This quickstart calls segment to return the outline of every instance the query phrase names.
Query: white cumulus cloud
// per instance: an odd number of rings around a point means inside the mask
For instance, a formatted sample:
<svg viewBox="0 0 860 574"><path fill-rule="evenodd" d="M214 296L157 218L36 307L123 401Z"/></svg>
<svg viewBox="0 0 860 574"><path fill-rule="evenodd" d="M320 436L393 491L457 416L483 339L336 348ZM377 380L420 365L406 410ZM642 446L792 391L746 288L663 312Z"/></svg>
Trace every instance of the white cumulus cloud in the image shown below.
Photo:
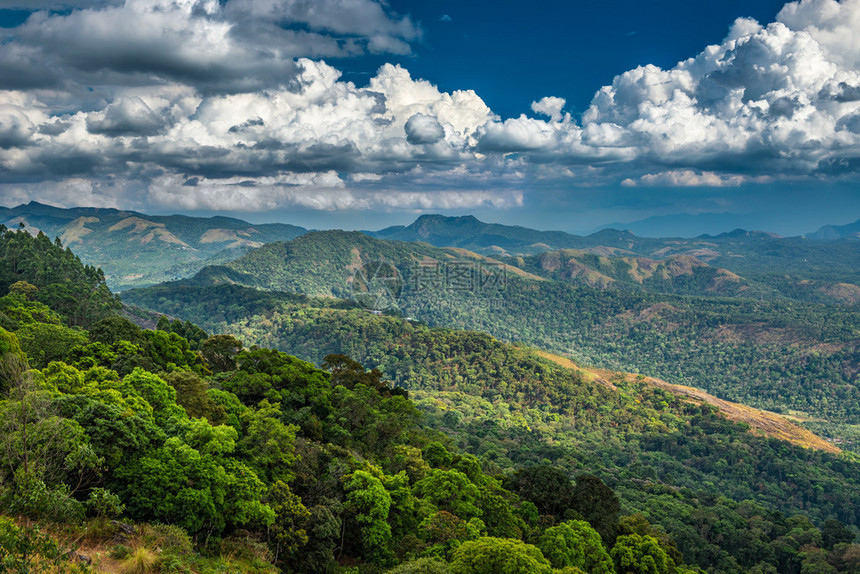
<svg viewBox="0 0 860 574"><path fill-rule="evenodd" d="M803 0L787 4L772 24L737 19L724 40L666 70L649 64L624 72L596 92L588 109L578 118L564 112L565 98L551 95L531 103L531 115L500 119L473 90L444 91L400 65L384 64L362 85L347 81L326 59L373 53L404 54L421 38L421 27L380 0L47 0L29 4L33 12L23 25L5 30L0 64L0 198L8 205L29 192L30 198L69 203L66 189L99 204L139 202L186 209L266 210L289 204L317 209L408 209L520 204L530 181L545 188L556 182L598 185L718 187L789 178L855 177L860 164L860 0ZM0 0L0 8L24 4Z"/></svg>

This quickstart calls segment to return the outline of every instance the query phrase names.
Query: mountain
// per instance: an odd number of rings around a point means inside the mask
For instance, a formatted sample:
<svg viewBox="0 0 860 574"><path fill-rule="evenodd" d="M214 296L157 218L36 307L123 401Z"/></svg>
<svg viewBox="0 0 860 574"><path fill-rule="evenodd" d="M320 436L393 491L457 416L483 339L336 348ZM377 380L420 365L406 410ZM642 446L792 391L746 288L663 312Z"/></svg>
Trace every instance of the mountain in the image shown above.
<svg viewBox="0 0 860 574"><path fill-rule="evenodd" d="M848 517L854 506L855 459L779 416L722 400L701 391L642 376L583 367L563 357L535 351L521 344L506 344L480 333L430 327L398 316L376 314L359 305L331 299L310 299L225 284L204 286L187 280L128 292L139 303L148 303L184 317L205 319L211 328L235 334L249 344L272 345L315 363L330 353L347 353L407 389L428 425L447 434L457 446L478 457L486 468L497 468L510 477L505 484L517 484L515 468L547 466L597 475L615 489L627 512L640 512L677 540L684 560L713 572L749 572L767 554L755 553L754 563L736 549L746 546L748 531L738 537L713 536L702 526L734 514L732 510L712 506L718 500L748 517L730 521L741 529L760 522L754 504L792 514L796 500L803 500L808 514L824 505ZM825 501L840 491L844 501L832 507ZM777 571L795 571L790 565L773 563ZM790 446L784 439L826 452ZM574 326L579 313L564 317ZM679 370L686 362L675 356ZM807 492L822 494L814 501Z"/></svg>
<svg viewBox="0 0 860 574"><path fill-rule="evenodd" d="M839 226L830 225L821 227L818 231L807 235L806 237L813 240L827 241L831 241L843 239L848 239L855 240L860 239L860 220L853 223Z"/></svg>
<svg viewBox="0 0 860 574"><path fill-rule="evenodd" d="M806 302L786 297L767 286L683 254L660 260L630 257L608 257L580 251L557 251L529 257L494 259L460 248L439 248L428 244L375 239L358 232L328 231L308 233L292 241L268 244L226 264L204 268L193 278L124 293L124 301L204 324L210 330L253 334L253 340L278 347L278 327L264 312L259 301L238 287L347 300L368 312L401 314L432 326L481 331L508 342L517 342L572 357L581 363L619 371L637 372L675 384L702 388L720 398L771 410L796 413L811 427L860 450L860 437L853 425L860 423L860 316L850 306ZM724 241L770 242L768 235L743 232L727 235ZM232 300L208 289L219 286L230 286ZM853 297L852 289L846 286L832 296ZM803 288L815 292L821 287L811 284Z"/></svg>
<svg viewBox="0 0 860 574"><path fill-rule="evenodd" d="M844 294L860 288L860 249L854 241L839 237L830 242L814 241L804 237L784 237L771 233L739 229L715 235L701 235L691 238L660 238L640 237L629 231L607 228L583 237L560 232L545 232L514 226L483 223L473 217L447 217L439 215L424 215L408 226L392 227L368 234L381 238L426 242L439 247L460 247L495 258L506 258L535 255L549 251L574 249L600 256L616 256L662 260L676 256L691 257L709 265L741 276L747 281L764 285L768 291L810 302L841 303L854 301L853 297Z"/></svg>
<svg viewBox="0 0 860 574"><path fill-rule="evenodd" d="M250 268L209 267L199 277L127 292L212 325L229 318L229 329L250 344L269 340L299 356L255 345L249 349L222 330L212 337L192 322L159 318L151 331L122 318L101 272L45 236L7 229L0 234L0 313L0 526L4 565L19 571L351 572L500 572L514 564L514 571L664 572L678 574L764 572L854 574L860 565L860 463L857 456L825 442L782 417L642 375L581 367L568 359L471 331L431 327L350 301L258 290L229 283L253 276ZM454 285L463 294L469 279L486 289L491 261L460 249L375 240L359 234L327 232L275 245L269 256L258 259L291 281L302 267L323 282L343 260L356 265L351 287L365 294L375 285L396 286L393 261L362 257L401 257L407 264L458 271L423 286L438 295ZM510 271L510 299L523 292L569 325L605 317L622 302L653 302L654 294L583 288ZM727 299L673 298L676 308L664 303L612 317L649 322L644 332L661 330L661 353L677 353L666 334L685 329L685 315ZM808 333L788 331L801 323L818 330L818 362L835 322L856 333L848 315L778 319L780 346ZM573 292L574 314L546 295ZM642 334L630 322L613 345ZM752 316L751 301L730 298L727 303ZM792 376L797 365L781 360L781 376ZM717 328L734 326L723 308ZM457 255L470 275L445 259ZM756 333L729 332L736 340ZM461 299L437 301L444 308Z"/></svg>
<svg viewBox="0 0 860 574"><path fill-rule="evenodd" d="M32 202L12 208L0 207L0 223L11 229L22 227L34 235L41 231L52 239L58 236L65 247L71 247L84 263L98 266L103 269L108 286L115 290L147 285L192 274L205 265L234 259L251 249L273 241L292 239L307 231L303 228L281 223L254 225L238 219L223 217L201 218L178 215L152 216L132 211L98 208L79 208L65 209Z"/></svg>
<svg viewBox="0 0 860 574"><path fill-rule="evenodd" d="M728 270L713 267L690 255L673 255L659 261L643 257L609 257L579 250L546 251L538 255L512 258L508 261L522 269L545 278L602 288L641 288L648 291L663 293L707 294L729 296L773 296L773 290L751 282Z"/></svg>
<svg viewBox="0 0 860 574"><path fill-rule="evenodd" d="M549 251L575 249L599 256L641 258L659 261L678 256L693 258L709 266L742 276L742 283L724 282L724 286L738 285L740 294L760 296L776 291L782 296L810 302L853 304L860 294L860 250L854 240L838 238L827 242L798 237L784 238L768 233L740 230L713 236L705 235L694 238L643 238L626 231L605 229L586 237L553 231L540 231L517 226L484 223L471 216L455 217L424 215L408 226L398 226L364 234L377 238L428 244L436 247L465 249L475 256L485 256L497 261L513 257L535 255ZM62 209L33 202L13 208L0 208L0 222L10 228L21 226L34 234L41 230L72 248L84 263L102 267L111 289L122 290L190 276L207 265L225 264L266 243L291 240L307 232L304 228L283 224L252 225L242 220L224 217L153 216L130 211L93 208ZM670 285L654 285L672 292L690 292L681 277ZM763 286L763 291L741 289L746 284Z"/></svg>
<svg viewBox="0 0 860 574"><path fill-rule="evenodd" d="M420 241L443 247L459 247L485 254L530 254L537 253L550 249L569 248L578 248L593 244L588 239L556 231L540 231L518 226L484 223L472 216L451 217L430 214L421 216L408 226L395 226L376 231L366 231L367 234L377 238L404 241Z"/></svg>
<svg viewBox="0 0 860 574"><path fill-rule="evenodd" d="M706 234L719 234L724 230L740 227L754 223L758 218L736 213L713 213L691 214L681 213L648 217L641 220L625 223L613 223L600 227L626 230L640 237L658 238L670 236L674 237L693 238Z"/></svg>
<svg viewBox="0 0 860 574"><path fill-rule="evenodd" d="M425 286L419 284L423 275L441 269L446 273L465 272L487 272L494 269L500 273L540 281L541 279L514 266L459 248L439 248L423 243L381 240L368 236L361 232L331 230L310 232L292 241L271 243L251 251L240 258L218 267L203 270L197 279L218 280L271 290L285 291L317 296L353 297L367 286L358 284L369 273L373 275L379 273L379 265L393 264L401 288L415 294ZM218 277L219 271L224 273L223 279Z"/></svg>

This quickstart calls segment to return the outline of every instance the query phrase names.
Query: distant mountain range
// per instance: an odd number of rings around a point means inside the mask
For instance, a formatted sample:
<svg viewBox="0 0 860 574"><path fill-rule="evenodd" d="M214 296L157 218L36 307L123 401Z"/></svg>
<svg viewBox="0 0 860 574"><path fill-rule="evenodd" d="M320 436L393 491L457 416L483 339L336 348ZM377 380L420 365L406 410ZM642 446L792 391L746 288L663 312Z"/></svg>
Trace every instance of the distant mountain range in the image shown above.
<svg viewBox="0 0 860 574"><path fill-rule="evenodd" d="M833 298L852 303L860 297L860 252L855 241L860 237L860 221L844 226L828 226L805 237L782 237L770 233L741 230L692 238L648 238L615 229L605 229L587 236L482 222L473 216L422 215L409 225L361 232L376 239L426 243L435 247L463 249L516 266L529 265L527 258L545 253L574 249L583 253L572 258L589 269L589 274L573 273L567 280L604 283L623 282L668 286L663 279L665 267L655 276L639 277L642 268L654 267L658 261L681 257L697 278L697 288L709 283L701 279L721 269L751 281L759 281L763 275L780 291L805 292L814 297ZM239 219L225 217L153 216L131 211L95 208L62 209L33 202L12 208L0 208L0 223L12 228L23 225L31 234L41 231L71 247L84 263L102 266L110 287L118 291L193 275L206 266L227 263L267 243L293 240L309 231L301 227L278 223L254 225ZM733 287L745 290L745 281L719 281L720 288ZM631 268L627 270L610 269L596 257L613 258L612 265ZM671 281L674 290L680 283Z"/></svg>
<svg viewBox="0 0 860 574"><path fill-rule="evenodd" d="M0 223L9 228L22 227L34 235L41 231L51 238L59 237L64 246L72 248L84 263L100 266L104 270L108 284L115 291L191 275L206 265L235 259L251 249L273 241L290 240L306 232L305 228L279 223L256 225L237 219L226 217L199 218L180 215L154 216L131 211L99 208L77 208L65 209L32 202L12 208L0 208Z"/></svg>
<svg viewBox="0 0 860 574"><path fill-rule="evenodd" d="M767 275L767 281L788 282L780 287L795 292L798 281L805 281L802 290L830 289L830 283L860 283L860 250L850 236L851 229L860 229L860 223L835 228L825 234L818 232L808 237L784 237L771 233L738 229L716 235L703 235L693 238L654 238L640 237L628 231L604 229L587 236L578 236L562 232L533 230L523 227L484 223L471 216L449 217L438 215L424 215L408 226L397 226L366 233L378 238L427 243L440 247L458 247L491 257L503 259L532 256L547 252L572 249L603 257L647 258L653 260L662 260L677 256L692 257L713 267L725 269L753 280ZM844 237L833 237L834 233L845 233Z"/></svg>
<svg viewBox="0 0 860 574"><path fill-rule="evenodd" d="M806 235L809 239L829 241L843 239L847 239L856 240L860 239L860 220L853 223L839 226L828 225L821 228L814 233Z"/></svg>

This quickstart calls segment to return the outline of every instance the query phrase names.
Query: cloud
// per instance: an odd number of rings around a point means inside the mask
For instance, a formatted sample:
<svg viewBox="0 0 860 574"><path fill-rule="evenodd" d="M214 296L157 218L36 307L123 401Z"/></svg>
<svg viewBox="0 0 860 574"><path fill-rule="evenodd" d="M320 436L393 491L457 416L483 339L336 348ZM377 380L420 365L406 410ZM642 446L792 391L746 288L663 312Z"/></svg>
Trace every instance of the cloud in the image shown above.
<svg viewBox="0 0 860 574"><path fill-rule="evenodd" d="M721 45L708 46L703 52L666 70L649 64L623 73L597 92L579 124L561 117L562 99L548 97L532 104L533 112L548 116L550 121L522 117L481 126L478 149L483 152L519 153L532 162L573 166L584 161L615 165L604 174L633 182L656 172L675 174L672 185L703 185L703 174L714 173L713 183L735 182L731 173L750 178L761 176L815 177L855 171L860 150L856 118L860 110L860 4L860 0L805 0L785 6L777 21L764 27L749 19L738 19Z"/></svg>
<svg viewBox="0 0 860 574"><path fill-rule="evenodd" d="M651 174L646 174L635 180L629 178L622 181L622 185L626 187L645 186L688 187L737 187L748 181L746 177L737 175L722 175L711 172L696 172L692 170L677 170Z"/></svg>
<svg viewBox="0 0 860 574"><path fill-rule="evenodd" d="M139 97L124 97L111 104L101 113L88 114L86 121L88 131L93 134L120 135L151 135L159 132L167 125L168 119L156 113Z"/></svg>
<svg viewBox="0 0 860 574"><path fill-rule="evenodd" d="M46 9L63 10L84 8L109 5L112 4L121 4L124 0L0 0L0 9L11 9L30 10L32 11Z"/></svg>
<svg viewBox="0 0 860 574"><path fill-rule="evenodd" d="M860 41L858 41L858 30L860 30L860 0L843 0L839 2L832 0L803 0L798 2L790 2L777 14L777 20L793 30L807 32L818 44L829 60L844 68L856 70L860 69Z"/></svg>
<svg viewBox="0 0 860 574"><path fill-rule="evenodd" d="M370 53L409 54L411 42L421 38L421 31L408 17L396 15L376 0L194 0L126 0L122 2L41 2L31 8L78 8L56 12L46 10L33 12L24 24L6 32L14 49L0 57L0 77L8 79L7 88L51 87L75 85L121 85L178 81L208 91L247 91L288 84L296 72L293 60L299 57L345 57Z"/></svg>
<svg viewBox="0 0 860 574"><path fill-rule="evenodd" d="M422 114L416 114L409 118L404 126L407 137L407 142L414 145L423 144L431 144L439 142L445 135L444 129L438 121L433 117Z"/></svg>
<svg viewBox="0 0 860 574"><path fill-rule="evenodd" d="M270 210L287 204L317 209L404 209L519 205L528 189L600 185L722 187L780 179L856 177L860 160L860 0L804 0L786 5L775 22L764 26L750 19L737 19L724 40L667 70L649 64L622 73L597 91L588 109L578 119L564 112L565 98L549 96L532 103L530 116L499 119L474 90L443 91L399 65L383 64L364 86L343 79L339 70L324 60L380 52L403 54L422 36L419 26L380 0L132 0L114 2L82 1L31 3L32 14L23 25L6 31L0 62L0 189L4 203L28 196L56 202L70 201L69 189L94 202L144 203L180 209Z"/></svg>
<svg viewBox="0 0 860 574"><path fill-rule="evenodd" d="M565 98L555 97L545 97L538 101L532 102L531 108L534 112L548 116L552 121L556 122L561 121L562 117L561 112L566 102Z"/></svg>

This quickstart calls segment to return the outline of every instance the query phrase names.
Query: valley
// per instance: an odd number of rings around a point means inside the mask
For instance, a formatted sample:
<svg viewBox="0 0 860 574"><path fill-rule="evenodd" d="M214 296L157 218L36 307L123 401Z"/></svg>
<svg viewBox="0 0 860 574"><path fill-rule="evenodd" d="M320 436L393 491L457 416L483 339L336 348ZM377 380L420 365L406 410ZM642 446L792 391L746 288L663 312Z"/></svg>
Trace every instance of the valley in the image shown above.
<svg viewBox="0 0 860 574"><path fill-rule="evenodd" d="M243 528L237 520L264 520L269 508L289 522L284 537L265 542L287 552L283 569L339 568L330 549L335 541L309 534L333 519L343 529L361 517L354 493L379 480L391 498L385 541L380 547L356 537L340 547L370 572L395 563L391 548L401 548L409 560L457 561L459 555L423 530L444 511L459 520L482 517L483 535L539 543L549 524L584 518L612 550L623 535L651 536L677 572L799 571L811 559L775 549L806 532L855 532L860 504L860 467L857 438L857 313L844 301L781 291L758 275L753 279L682 253L659 259L567 248L531 255L493 257L461 247L375 238L359 232L322 231L250 248L241 256L202 267L191 277L122 292L123 315L156 330L143 330L115 314L122 309L95 267L77 271L74 254L42 236L8 230L4 236L4 279L11 294L1 301L3 325L65 404L75 396L100 397L114 387L132 404L131 386L115 386L126 379L142 393L167 441L144 448L134 465L167 464L171 435L225 470L246 464L266 487L248 493L261 514L222 523L219 507L203 523L195 522L181 505L163 512L135 500L162 487L136 479L127 487L120 484L145 467L112 466L102 480L136 520L171 520L197 541L202 530L214 528L228 538ZM523 477L557 472L583 486L593 477L618 499L617 517L606 523L575 495L567 512L551 511ZM475 511L440 501L428 488L430 476L452 481L459 471L479 490ZM256 418L281 429L281 464L272 466L254 444ZM855 545L821 541L816 556L850 573ZM242 440L246 455L228 449L217 455L193 433L206 431ZM56 290L63 273L72 273L85 292L100 284L91 303ZM183 413L201 417L213 430L175 432ZM732 521L731 535L717 538L701 528L722 516ZM753 539L747 529L757 521L767 522L770 534ZM155 389L173 388L175 399L156 398ZM523 517L533 503L543 526ZM279 490L293 509L262 492ZM193 568L208 569L202 549ZM134 220L123 225L145 231L151 227ZM437 460L435 443L449 453Z"/></svg>

